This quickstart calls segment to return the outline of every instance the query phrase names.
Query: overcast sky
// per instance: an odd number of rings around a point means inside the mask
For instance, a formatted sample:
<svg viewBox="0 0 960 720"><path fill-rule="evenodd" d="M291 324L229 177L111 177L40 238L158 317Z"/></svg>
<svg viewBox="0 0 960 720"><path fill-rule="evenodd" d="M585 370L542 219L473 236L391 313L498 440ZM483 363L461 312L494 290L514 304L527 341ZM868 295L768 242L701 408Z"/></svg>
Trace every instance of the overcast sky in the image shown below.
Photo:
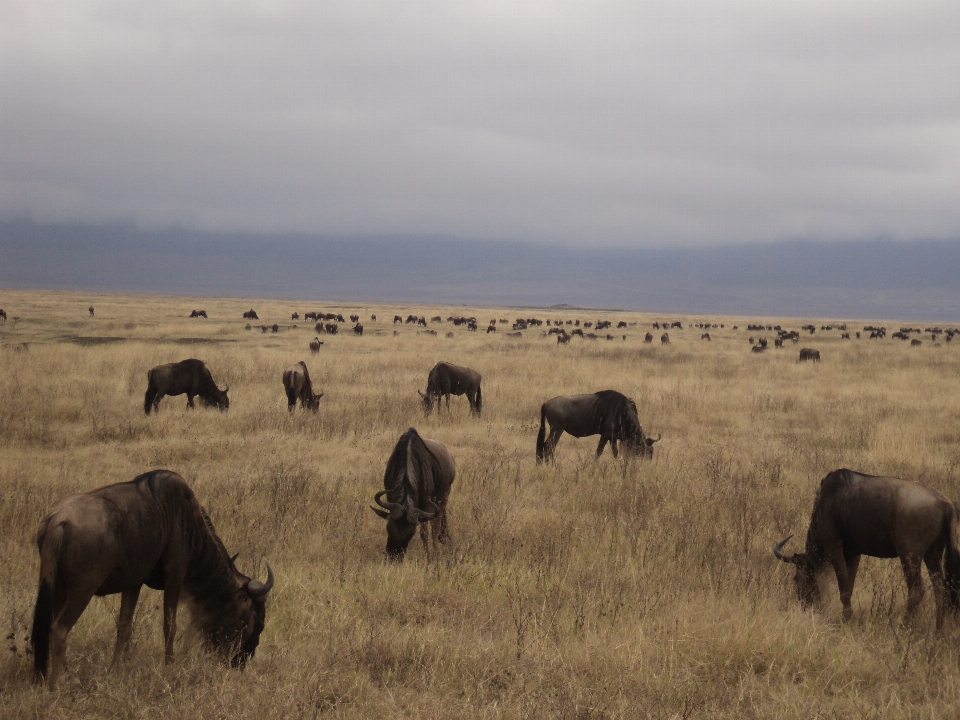
<svg viewBox="0 0 960 720"><path fill-rule="evenodd" d="M41 222L132 221L146 228L181 226L206 230L364 235L418 234L587 244L696 245L791 239L960 238L960 2L559 2L414 0L370 2L0 0L0 217L29 217Z"/></svg>

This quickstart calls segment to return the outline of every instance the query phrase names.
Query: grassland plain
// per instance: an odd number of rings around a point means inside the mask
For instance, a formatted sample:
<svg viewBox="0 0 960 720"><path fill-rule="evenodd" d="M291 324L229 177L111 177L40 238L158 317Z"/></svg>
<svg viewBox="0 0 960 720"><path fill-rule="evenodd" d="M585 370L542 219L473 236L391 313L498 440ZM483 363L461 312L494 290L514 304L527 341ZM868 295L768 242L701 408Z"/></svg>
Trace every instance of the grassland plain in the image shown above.
<svg viewBox="0 0 960 720"><path fill-rule="evenodd" d="M895 340L841 340L837 331L802 338L824 356L821 364L797 362L797 346L752 355L743 318L562 310L337 305L319 302L126 296L0 290L0 305L11 318L0 327L0 615L10 635L0 665L0 716L78 718L372 717L443 718L960 718L960 620L935 635L930 596L911 627L901 625L906 593L898 562L864 559L854 598L854 621L842 625L833 573L824 578L825 610L803 612L795 599L790 570L772 557L772 543L793 531L801 544L817 486L827 471L840 467L919 480L960 498L960 341L911 347ZM67 673L53 693L31 684L26 641L39 571L34 536L39 520L66 494L132 478L154 467L174 470L189 480L242 571L262 577L268 559L278 576L258 654L243 673L221 666L185 633L172 666L162 663L160 593L142 593L129 660L115 673L108 669L119 597L95 598L69 637ZM384 524L368 508L396 439L410 425L448 445L459 464L450 504L451 542L430 565L416 539L403 565L386 562ZM664 435L651 462L593 459L597 438L560 440L555 466L534 464L539 404L554 395L616 388L636 400L644 430ZM389 323L395 313L490 318L529 316L636 322L607 342L575 339L566 347L532 330L519 339L436 324L437 337ZM230 411L186 410L183 396L162 400L159 415L143 415L147 369L189 357L203 358L220 384L230 384ZM483 418L470 418L464 398L452 399L452 413L422 417L416 392L439 359L470 366L483 373ZM303 358L324 395L319 413L287 412L280 377L284 368ZM309 354L314 323L289 320L292 311L322 310L360 313L366 333L328 336L319 355ZM683 320L668 346L641 342L653 319ZM281 332L247 331L240 313L251 307ZM691 322L724 322L706 342ZM821 319L762 319L792 328ZM193 308L207 309L209 320L187 319Z"/></svg>

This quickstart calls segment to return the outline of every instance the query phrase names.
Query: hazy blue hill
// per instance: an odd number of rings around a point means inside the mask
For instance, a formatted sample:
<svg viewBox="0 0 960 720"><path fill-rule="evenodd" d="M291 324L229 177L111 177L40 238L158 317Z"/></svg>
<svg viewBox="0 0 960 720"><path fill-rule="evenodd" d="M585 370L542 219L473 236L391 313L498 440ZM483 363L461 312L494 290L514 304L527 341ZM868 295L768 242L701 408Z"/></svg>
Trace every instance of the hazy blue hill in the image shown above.
<svg viewBox="0 0 960 720"><path fill-rule="evenodd" d="M0 286L202 295L547 306L559 304L658 311L858 318L894 318L960 321L960 241L824 243L808 242L674 249L572 248L521 243L439 238L334 238L282 235L218 234L178 230L146 231L127 225L38 225L27 221L0 222Z"/></svg>

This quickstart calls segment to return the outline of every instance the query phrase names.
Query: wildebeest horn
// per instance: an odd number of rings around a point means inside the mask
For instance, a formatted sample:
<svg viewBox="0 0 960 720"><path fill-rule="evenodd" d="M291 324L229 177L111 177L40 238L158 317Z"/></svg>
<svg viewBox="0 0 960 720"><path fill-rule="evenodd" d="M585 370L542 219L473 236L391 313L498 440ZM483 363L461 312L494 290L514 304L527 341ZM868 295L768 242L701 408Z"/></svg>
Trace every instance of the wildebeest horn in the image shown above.
<svg viewBox="0 0 960 720"><path fill-rule="evenodd" d="M404 506L399 503L394 503L389 501L385 502L381 499L388 492L385 490L377 493L374 499L378 505L388 511L389 515L383 513L376 508L370 507L379 515L384 518L388 517L395 519L400 519L405 512Z"/></svg>
<svg viewBox="0 0 960 720"><path fill-rule="evenodd" d="M658 433L658 437L654 440L650 438L647 438L648 444L652 444L661 440L662 436L661 433Z"/></svg>
<svg viewBox="0 0 960 720"><path fill-rule="evenodd" d="M426 399L427 397L427 395L426 395L418 389L418 394L422 397L420 398Z"/></svg>
<svg viewBox="0 0 960 720"><path fill-rule="evenodd" d="M774 546L773 552L778 559L784 562L796 564L796 555L785 555L782 550L786 543L792 538L792 534L786 537Z"/></svg>
<svg viewBox="0 0 960 720"><path fill-rule="evenodd" d="M425 501L432 509L428 511L419 509L416 511L421 522L435 518L439 514L440 510L439 506L434 501L429 498L425 498Z"/></svg>
<svg viewBox="0 0 960 720"><path fill-rule="evenodd" d="M247 586L248 594L255 599L264 599L273 587L275 578L268 562L267 564L268 576L265 584L257 580L250 580Z"/></svg>
<svg viewBox="0 0 960 720"><path fill-rule="evenodd" d="M231 564L233 564L236 560L238 557L240 553L237 553L231 557L230 560Z"/></svg>
<svg viewBox="0 0 960 720"><path fill-rule="evenodd" d="M324 395L324 391L321 390L319 394L316 395L316 399L318 399L318 400Z"/></svg>
<svg viewBox="0 0 960 720"><path fill-rule="evenodd" d="M229 387L228 383L225 387L225 388L223 391L224 394L228 393L229 389Z"/></svg>

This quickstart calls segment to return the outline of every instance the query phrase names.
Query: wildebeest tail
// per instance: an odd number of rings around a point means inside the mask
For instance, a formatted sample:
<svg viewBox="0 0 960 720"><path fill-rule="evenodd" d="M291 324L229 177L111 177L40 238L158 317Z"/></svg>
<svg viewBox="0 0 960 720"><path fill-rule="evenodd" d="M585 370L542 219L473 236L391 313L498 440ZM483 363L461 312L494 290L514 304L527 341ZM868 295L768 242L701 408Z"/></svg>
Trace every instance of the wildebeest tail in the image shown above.
<svg viewBox="0 0 960 720"><path fill-rule="evenodd" d="M945 529L947 536L945 555L945 565L944 570L946 586L950 603L952 607L956 608L960 607L960 544L958 544L958 508L954 505L945 521Z"/></svg>
<svg viewBox="0 0 960 720"><path fill-rule="evenodd" d="M545 403L541 407L540 427L537 439L536 454L537 462L539 463L543 461L544 452L545 430Z"/></svg>
<svg viewBox="0 0 960 720"><path fill-rule="evenodd" d="M481 385L477 385L476 404L476 411L478 415L481 413L482 405L482 389Z"/></svg>
<svg viewBox="0 0 960 720"><path fill-rule="evenodd" d="M47 674L50 650L50 639L53 617L54 587L63 534L62 528L58 526L52 529L50 535L44 538L44 544L40 547L41 563L41 572L31 632L31 640L34 656L34 678L41 681Z"/></svg>
<svg viewBox="0 0 960 720"><path fill-rule="evenodd" d="M148 387L145 394L144 403L144 410L145 414L150 415L152 404L157 394L157 390L152 379L152 370L148 372Z"/></svg>

